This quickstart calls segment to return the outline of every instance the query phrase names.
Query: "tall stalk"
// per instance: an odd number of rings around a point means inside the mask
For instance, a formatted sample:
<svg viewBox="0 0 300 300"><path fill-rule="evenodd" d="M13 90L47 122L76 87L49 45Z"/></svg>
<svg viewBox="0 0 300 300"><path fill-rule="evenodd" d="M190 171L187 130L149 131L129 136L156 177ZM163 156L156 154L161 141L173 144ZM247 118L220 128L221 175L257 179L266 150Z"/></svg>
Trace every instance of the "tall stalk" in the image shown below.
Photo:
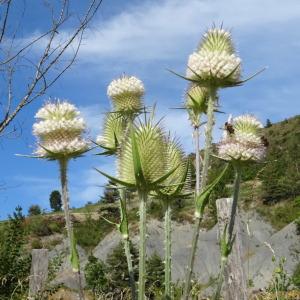
<svg viewBox="0 0 300 300"><path fill-rule="evenodd" d="M130 250L130 241L128 233L128 222L127 218L126 201L126 191L125 189L121 189L119 193L120 193L120 210L123 218L122 222L124 222L123 226L125 226L126 232L125 234L122 234L124 246L125 255L126 255L127 264L129 275L130 284L132 296L132 300L136 300L136 290L134 274L133 267L132 258Z"/></svg>
<svg viewBox="0 0 300 300"><path fill-rule="evenodd" d="M237 206L239 195L240 186L241 176L241 167L237 162L235 165L234 163L235 175L234 186L233 199L231 212L229 225L228 228L228 235L229 241L231 241L233 237L233 233L235 221L236 212L237 210Z"/></svg>
<svg viewBox="0 0 300 300"><path fill-rule="evenodd" d="M216 90L213 86L209 90L209 95L207 111L207 122L205 134L205 146L203 163L202 172L201 183L200 180L200 157L199 136L199 132L195 130L194 138L195 140L196 162L196 197L205 188L207 184L208 172L210 161L210 157L212 150L212 132L214 124L214 109L216 97ZM202 216L196 214L192 244L187 268L187 272L184 290L184 295L183 299L188 300L191 286L191 277L192 277L195 258L199 236L199 232L202 219Z"/></svg>
<svg viewBox="0 0 300 300"><path fill-rule="evenodd" d="M67 158L63 158L59 160L61 182L62 196L64 211L66 226L68 242L68 246L70 253L73 242L73 228L72 223L70 218L69 203L68 181L67 173L68 167L68 160ZM80 268L78 268L77 277L78 275L79 295L79 300L84 300L84 295L82 285L80 272Z"/></svg>
<svg viewBox="0 0 300 300"><path fill-rule="evenodd" d="M171 299L171 240L171 207L169 199L166 204L165 215L164 219L165 223L165 299L167 300Z"/></svg>
<svg viewBox="0 0 300 300"><path fill-rule="evenodd" d="M233 233L234 229L235 219L237 208L237 206L239 195L241 176L241 167L239 163L237 162L238 163L234 163L235 175L233 195L233 199L229 223L228 230L225 234L226 242L226 249L223 249L224 253L223 254L221 250L221 267L218 280L217 287L215 295L214 300L219 300L221 295L221 291L224 279L224 274L229 255L230 255L232 247L234 241L234 237Z"/></svg>
<svg viewBox="0 0 300 300"><path fill-rule="evenodd" d="M146 269L145 264L146 266L146 208L147 196L147 192L142 190L138 191L140 203L139 210L139 215L140 219L139 224L140 239L139 244L139 271L138 292L138 300L144 300L145 298L145 287Z"/></svg>

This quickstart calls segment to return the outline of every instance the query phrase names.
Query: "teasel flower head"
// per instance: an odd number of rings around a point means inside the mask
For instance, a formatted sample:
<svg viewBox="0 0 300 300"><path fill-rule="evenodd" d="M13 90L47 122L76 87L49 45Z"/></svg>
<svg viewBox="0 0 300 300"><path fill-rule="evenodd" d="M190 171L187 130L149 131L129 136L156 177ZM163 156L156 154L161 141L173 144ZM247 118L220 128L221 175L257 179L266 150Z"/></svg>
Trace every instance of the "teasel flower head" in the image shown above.
<svg viewBox="0 0 300 300"><path fill-rule="evenodd" d="M218 145L218 156L224 160L233 161L255 161L259 162L264 160L266 153L266 148L259 133L259 129L264 126L253 116L247 114L234 118L231 123L227 122L227 126L230 126L230 132L226 131L222 141Z"/></svg>
<svg viewBox="0 0 300 300"><path fill-rule="evenodd" d="M161 127L157 124L153 124L152 121L147 121L146 123L137 125L131 129L131 133L124 142L120 150L118 160L118 179L136 186L140 184L137 179L137 176L142 174L136 174L134 156L133 151L137 150L139 158L137 160L140 165L143 178L144 184L141 188L145 188L150 186L158 179L165 175L167 164L166 155L167 151L167 147L164 133Z"/></svg>
<svg viewBox="0 0 300 300"><path fill-rule="evenodd" d="M96 140L96 143L106 151L103 154L109 155L113 155L116 154L125 133L127 125L126 119L119 113L107 113L105 117L103 129L103 134L98 136Z"/></svg>
<svg viewBox="0 0 300 300"><path fill-rule="evenodd" d="M186 96L185 106L189 115L189 118L191 122L194 127L200 126L200 117L202 114L206 114L207 110L208 94L207 88L198 86L199 85L191 85L187 91Z"/></svg>
<svg viewBox="0 0 300 300"><path fill-rule="evenodd" d="M140 111L143 105L143 101L142 101L145 91L143 83L141 80L134 76L123 76L119 78L112 81L109 85L107 89L107 96L112 100L114 111L129 114L135 113Z"/></svg>
<svg viewBox="0 0 300 300"><path fill-rule="evenodd" d="M58 101L46 103L36 114L35 118L39 120L33 125L33 133L38 139L38 147L35 153L38 157L50 159L70 158L79 156L89 149L89 144L82 136L85 130L86 126L84 121L76 107L65 100L64 101L56 100Z"/></svg>
<svg viewBox="0 0 300 300"><path fill-rule="evenodd" d="M209 30L204 34L198 50L193 53L189 56L187 67L186 75L190 80L199 81L200 85L213 86L216 88L238 85L241 78L241 60L237 55L234 48L231 37L231 34L223 29L214 28Z"/></svg>
<svg viewBox="0 0 300 300"><path fill-rule="evenodd" d="M169 137L167 141L166 162L166 171L168 172L175 169L175 170L162 184L163 188L162 188L155 193L155 196L163 200L171 200L177 197L183 197L188 196L191 191L191 170L188 159L185 155L179 142Z"/></svg>

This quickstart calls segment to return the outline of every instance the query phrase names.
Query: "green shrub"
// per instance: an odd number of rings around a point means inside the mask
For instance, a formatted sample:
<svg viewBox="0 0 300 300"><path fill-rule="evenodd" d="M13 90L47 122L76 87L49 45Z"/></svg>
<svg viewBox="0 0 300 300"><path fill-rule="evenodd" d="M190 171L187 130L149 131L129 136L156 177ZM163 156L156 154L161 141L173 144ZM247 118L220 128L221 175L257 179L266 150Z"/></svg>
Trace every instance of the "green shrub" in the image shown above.
<svg viewBox="0 0 300 300"><path fill-rule="evenodd" d="M106 291L107 291L108 287L108 281L106 275L107 269L107 265L106 267L105 263L93 256L89 256L88 261L88 262L85 267L85 271L86 287L91 290L95 294L93 295L97 296Z"/></svg>
<svg viewBox="0 0 300 300"><path fill-rule="evenodd" d="M295 286L300 289L300 263L298 263L295 269L292 277L292 281Z"/></svg>
<svg viewBox="0 0 300 300"><path fill-rule="evenodd" d="M34 249L42 249L43 247L43 246L39 238L34 238L31 242L31 248Z"/></svg>
<svg viewBox="0 0 300 300"><path fill-rule="evenodd" d="M50 228L49 227L48 221L45 217L41 216L34 216L30 218L28 226L29 231L34 235L39 236L47 236L52 234L52 232Z"/></svg>

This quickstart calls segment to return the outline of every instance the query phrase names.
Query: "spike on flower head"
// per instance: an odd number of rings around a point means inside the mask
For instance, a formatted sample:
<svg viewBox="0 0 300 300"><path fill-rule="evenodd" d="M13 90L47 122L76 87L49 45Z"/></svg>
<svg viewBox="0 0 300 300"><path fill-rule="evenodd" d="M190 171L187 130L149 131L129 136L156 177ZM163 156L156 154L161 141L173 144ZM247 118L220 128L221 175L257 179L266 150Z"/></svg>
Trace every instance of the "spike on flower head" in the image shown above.
<svg viewBox="0 0 300 300"><path fill-rule="evenodd" d="M151 183L164 175L165 175L166 165L166 146L165 137L163 131L158 124L153 124L149 120L146 124L141 124L133 129L133 133L137 144L137 148L139 153L141 166L146 183ZM136 184L133 157L133 139L130 135L123 144L119 154L118 167L119 179L120 179L129 183Z"/></svg>
<svg viewBox="0 0 300 300"><path fill-rule="evenodd" d="M80 117L80 113L75 106L66 101L57 100L56 102L47 102L37 113L35 117L40 120L33 125L33 133L38 139L38 148L35 153L42 158L54 159L75 157L80 155L88 150L88 145L87 141L83 139L82 134L84 133L86 126L84 120Z"/></svg>
<svg viewBox="0 0 300 300"><path fill-rule="evenodd" d="M126 126L126 119L119 113L108 113L105 118L104 123L103 130L103 134L100 136L98 136L96 142L102 147L110 152L111 154L115 154L125 132Z"/></svg>
<svg viewBox="0 0 300 300"><path fill-rule="evenodd" d="M145 92L144 86L141 80L136 77L132 76L123 76L119 78L112 81L109 85L107 89L107 94L111 99L115 110L120 112L129 113L135 112L139 111L142 107L142 99Z"/></svg>
<svg viewBox="0 0 300 300"><path fill-rule="evenodd" d="M230 32L225 30L222 28L211 28L205 33L204 34L198 49L212 52L217 51L221 52L225 52L231 55L235 53L235 49L233 43Z"/></svg>

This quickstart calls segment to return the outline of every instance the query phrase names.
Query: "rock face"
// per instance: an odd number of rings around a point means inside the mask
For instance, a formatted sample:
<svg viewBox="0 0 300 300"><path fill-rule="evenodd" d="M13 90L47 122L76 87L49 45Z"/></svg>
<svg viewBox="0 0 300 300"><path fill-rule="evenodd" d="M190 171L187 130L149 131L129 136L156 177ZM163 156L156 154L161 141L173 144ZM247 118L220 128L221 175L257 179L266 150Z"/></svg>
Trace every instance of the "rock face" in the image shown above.
<svg viewBox="0 0 300 300"><path fill-rule="evenodd" d="M254 212L243 212L240 217L241 221L241 235L242 239L244 268L248 279L253 281L254 287L256 289L265 287L270 281L275 266L272 260L272 252L263 242L269 243L274 250L277 257L283 256L287 258L285 268L289 274L292 274L293 269L300 260L300 237L296 233L296 226L292 223L281 230L277 232L268 224L264 222L260 216ZM217 226L208 231L201 231L199 241L196 257L195 269L196 277L203 283L207 283L209 279L217 276L219 268L219 249L217 227ZM172 278L174 282L184 279L185 270L191 245L193 225L188 223L184 224L173 222L172 241L172 259L173 263ZM162 257L164 252L163 229L163 222L154 219L148 221L147 228L148 235L147 246L147 254L150 255L155 252ZM119 233L115 231L107 235L97 246L93 252L94 256L104 261L112 249L118 245L121 240ZM77 288L77 280L73 273L67 260L66 259L55 281L62 283L71 288ZM79 247L81 262L83 269L87 261L87 256L84 250ZM66 245L58 245L55 250L51 251L50 255L63 251ZM138 242L138 236L134 236L132 239L135 244Z"/></svg>

